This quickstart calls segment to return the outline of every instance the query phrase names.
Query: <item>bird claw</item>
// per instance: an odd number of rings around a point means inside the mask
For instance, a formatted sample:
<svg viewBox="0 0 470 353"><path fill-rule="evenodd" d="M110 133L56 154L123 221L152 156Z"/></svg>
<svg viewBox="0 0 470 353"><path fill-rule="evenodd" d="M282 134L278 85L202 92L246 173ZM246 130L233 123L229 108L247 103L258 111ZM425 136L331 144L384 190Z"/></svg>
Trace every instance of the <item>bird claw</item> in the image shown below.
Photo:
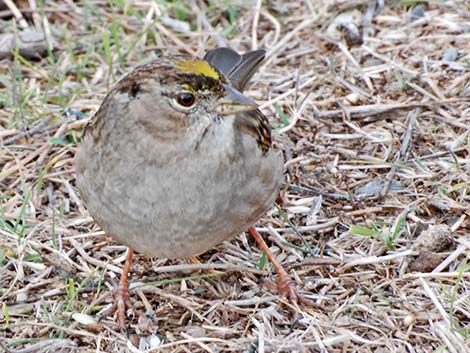
<svg viewBox="0 0 470 353"><path fill-rule="evenodd" d="M127 331L126 320L126 310L129 306L129 290L127 287L119 286L114 293L115 301L116 299L115 310L116 317L121 333L125 333Z"/></svg>
<svg viewBox="0 0 470 353"><path fill-rule="evenodd" d="M306 298L299 293L296 286L294 282L287 273L286 273L278 277L277 289L280 294L288 299L292 303L298 304L304 306L314 306L314 302Z"/></svg>

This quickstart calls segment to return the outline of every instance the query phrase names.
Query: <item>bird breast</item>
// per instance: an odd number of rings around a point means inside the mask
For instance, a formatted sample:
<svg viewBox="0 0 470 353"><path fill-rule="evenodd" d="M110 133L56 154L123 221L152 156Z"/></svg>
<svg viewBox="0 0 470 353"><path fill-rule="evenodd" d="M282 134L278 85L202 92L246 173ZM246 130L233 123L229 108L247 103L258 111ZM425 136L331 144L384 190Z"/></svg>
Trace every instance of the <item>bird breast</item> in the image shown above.
<svg viewBox="0 0 470 353"><path fill-rule="evenodd" d="M234 129L222 126L206 131L204 139L191 152L170 158L165 152L143 139L133 145L122 140L116 145L101 149L102 156L94 147L93 138L85 138L77 153L77 183L87 204L90 213L105 231L118 240L149 256L172 258L182 258L202 253L224 240L234 237L252 225L271 205L278 191L282 170L282 158L271 149L266 155L262 153L253 136L234 136ZM166 160L165 164L155 163L155 160Z"/></svg>

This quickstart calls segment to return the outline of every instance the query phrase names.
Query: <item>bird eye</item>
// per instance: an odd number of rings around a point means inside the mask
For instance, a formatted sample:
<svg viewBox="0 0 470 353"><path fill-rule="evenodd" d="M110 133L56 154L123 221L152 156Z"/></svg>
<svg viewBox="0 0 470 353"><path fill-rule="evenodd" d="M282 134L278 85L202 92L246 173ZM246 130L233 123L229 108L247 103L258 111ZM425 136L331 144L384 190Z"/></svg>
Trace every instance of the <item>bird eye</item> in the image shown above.
<svg viewBox="0 0 470 353"><path fill-rule="evenodd" d="M194 94L187 92L182 92L177 95L176 100L177 102L180 106L188 108L194 105L196 99L194 95Z"/></svg>

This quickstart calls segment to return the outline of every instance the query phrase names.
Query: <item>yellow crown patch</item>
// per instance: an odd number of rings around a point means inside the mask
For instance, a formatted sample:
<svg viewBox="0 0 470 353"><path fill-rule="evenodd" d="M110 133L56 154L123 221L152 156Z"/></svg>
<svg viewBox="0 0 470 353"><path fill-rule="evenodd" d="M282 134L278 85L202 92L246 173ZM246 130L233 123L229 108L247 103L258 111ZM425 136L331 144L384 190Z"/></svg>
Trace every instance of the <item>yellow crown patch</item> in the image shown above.
<svg viewBox="0 0 470 353"><path fill-rule="evenodd" d="M215 79L220 79L219 75L206 61L200 60L184 60L176 62L175 67L184 72L196 74L201 75Z"/></svg>

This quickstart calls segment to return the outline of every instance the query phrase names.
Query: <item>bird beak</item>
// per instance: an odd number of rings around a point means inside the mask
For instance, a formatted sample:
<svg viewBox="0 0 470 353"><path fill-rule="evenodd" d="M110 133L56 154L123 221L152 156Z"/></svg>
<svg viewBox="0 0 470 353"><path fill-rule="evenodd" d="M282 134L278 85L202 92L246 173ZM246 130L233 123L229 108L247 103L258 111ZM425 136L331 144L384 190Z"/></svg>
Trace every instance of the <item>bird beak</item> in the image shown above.
<svg viewBox="0 0 470 353"><path fill-rule="evenodd" d="M228 85L224 85L226 95L221 98L217 101L215 109L219 115L231 115L248 111L252 111L257 109L258 105L253 101L232 87Z"/></svg>

